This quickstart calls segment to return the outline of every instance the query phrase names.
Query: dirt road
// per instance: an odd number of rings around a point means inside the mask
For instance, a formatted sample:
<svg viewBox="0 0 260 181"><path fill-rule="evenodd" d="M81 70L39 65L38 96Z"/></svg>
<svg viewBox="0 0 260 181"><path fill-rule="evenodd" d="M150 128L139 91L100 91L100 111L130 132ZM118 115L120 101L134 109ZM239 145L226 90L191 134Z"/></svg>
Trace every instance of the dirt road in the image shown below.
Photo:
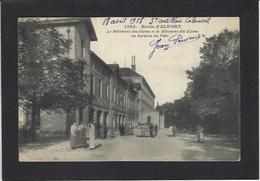
<svg viewBox="0 0 260 181"><path fill-rule="evenodd" d="M65 140L61 141L55 141L39 144L35 143L27 144L19 148L19 160L22 161L97 161L194 161L198 160L203 161L230 161L230 160L234 161L239 160L240 153L238 140L234 138L214 135L207 135L204 143L196 143L196 136L191 134L179 134L175 137L167 137L167 129L161 129L157 137L153 138L147 137L125 136L119 136L102 140L101 138L96 140L98 146L95 150L91 150L88 148L81 148L74 150L70 149L69 141Z"/></svg>

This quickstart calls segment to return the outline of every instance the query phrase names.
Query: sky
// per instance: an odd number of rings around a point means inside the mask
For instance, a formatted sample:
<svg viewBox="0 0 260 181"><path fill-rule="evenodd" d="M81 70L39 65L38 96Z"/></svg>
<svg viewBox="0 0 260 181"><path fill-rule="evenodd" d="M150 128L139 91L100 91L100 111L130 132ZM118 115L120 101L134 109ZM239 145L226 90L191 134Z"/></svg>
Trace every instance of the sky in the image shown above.
<svg viewBox="0 0 260 181"><path fill-rule="evenodd" d="M175 18L175 21L167 21L172 19L172 17L157 17L157 19L150 24L152 17L146 17L136 23L137 19L132 25L135 24L135 28L130 28L128 26L133 19L131 17L127 17L126 19L118 17L111 17L108 22L105 16L101 18L91 18L98 40L94 42L91 42L91 50L94 51L106 64L117 63L121 67L131 67L131 58L134 54L136 61L136 72L144 76L156 96L155 103L162 104L166 102L171 102L184 96L184 92L187 87L188 80L185 71L199 65L201 55L199 51L205 41L205 38L210 37L215 34L217 34L225 29L232 30L239 30L239 18L235 17L206 17L202 18L196 17L194 23L191 23L192 18L182 17ZM163 33L166 37L160 37L160 35L162 30L171 31L171 33ZM158 42L157 47L149 60L149 57L159 39L162 39ZM132 34L143 36L145 35L153 37L131 37ZM158 30L160 33L151 33L152 30ZM209 20L206 22L197 22L199 20ZM130 33L133 30L137 31L139 33ZM197 37L195 41L193 41L192 37ZM187 32L191 29L194 33ZM169 47L164 50L164 46L169 46ZM183 43L183 39L189 39ZM154 34L159 35L158 37L154 37ZM130 32L121 32L130 30ZM104 22L109 24L103 25ZM116 30L115 34L112 30ZM198 34L200 34L200 38L198 38ZM147 31L145 33L141 31Z"/></svg>

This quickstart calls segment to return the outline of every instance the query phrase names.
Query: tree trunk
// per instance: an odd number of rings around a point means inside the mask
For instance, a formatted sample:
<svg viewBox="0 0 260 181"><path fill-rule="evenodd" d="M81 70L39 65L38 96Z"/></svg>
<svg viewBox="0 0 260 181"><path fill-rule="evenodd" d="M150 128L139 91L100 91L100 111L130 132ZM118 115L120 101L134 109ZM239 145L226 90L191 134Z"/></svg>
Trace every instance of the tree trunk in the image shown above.
<svg viewBox="0 0 260 181"><path fill-rule="evenodd" d="M71 126L74 122L76 118L75 113L75 111L68 111L67 109L66 114L66 137L68 138L70 135L70 128Z"/></svg>
<svg viewBox="0 0 260 181"><path fill-rule="evenodd" d="M31 111L32 109L31 120L30 135L30 137L34 139L36 135L36 120L37 122L36 117L37 112L36 107L36 94L37 93L33 92L32 104Z"/></svg>
<svg viewBox="0 0 260 181"><path fill-rule="evenodd" d="M66 128L65 133L65 134L68 139L70 130L69 127L69 113L70 112L66 111L66 126L65 130Z"/></svg>
<svg viewBox="0 0 260 181"><path fill-rule="evenodd" d="M83 107L79 106L78 113L79 113L78 116L78 122L81 123L82 123L83 117Z"/></svg>
<svg viewBox="0 0 260 181"><path fill-rule="evenodd" d="M71 122L72 117L72 113L71 112L67 110L66 113L66 134L65 132L67 139L70 135L70 129L72 122L71 124L72 120Z"/></svg>
<svg viewBox="0 0 260 181"><path fill-rule="evenodd" d="M224 135L225 133L225 128L227 125L226 126L225 122L223 118L221 118L221 135Z"/></svg>

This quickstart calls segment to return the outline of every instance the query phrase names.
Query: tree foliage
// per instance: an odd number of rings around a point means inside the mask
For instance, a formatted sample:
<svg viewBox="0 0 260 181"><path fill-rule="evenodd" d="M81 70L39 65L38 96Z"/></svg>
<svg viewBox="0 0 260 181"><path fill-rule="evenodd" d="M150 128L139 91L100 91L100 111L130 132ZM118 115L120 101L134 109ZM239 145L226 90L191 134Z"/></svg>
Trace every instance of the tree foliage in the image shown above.
<svg viewBox="0 0 260 181"><path fill-rule="evenodd" d="M175 102L173 107L177 113L181 115L180 118L176 117L176 119L185 119L181 121L183 127L187 126L187 119L193 120L195 124L190 125L202 124L209 132L238 134L239 130L240 112L240 78L239 73L240 51L240 36L238 31L231 31L225 30L220 33L209 38L207 38L200 50L201 56L201 62L198 66L186 71L187 76L190 81L185 93L185 97ZM195 116L196 120L194 120Z"/></svg>
<svg viewBox="0 0 260 181"><path fill-rule="evenodd" d="M18 84L19 104L28 109L32 109L32 124L35 120L35 114L36 110L46 110L57 111L61 110L70 111L75 109L78 107L84 107L91 99L84 89L85 77L84 72L85 66L85 62L80 60L73 60L67 57L71 41L67 39L54 28L50 26L45 25L36 19L27 19L18 22Z"/></svg>

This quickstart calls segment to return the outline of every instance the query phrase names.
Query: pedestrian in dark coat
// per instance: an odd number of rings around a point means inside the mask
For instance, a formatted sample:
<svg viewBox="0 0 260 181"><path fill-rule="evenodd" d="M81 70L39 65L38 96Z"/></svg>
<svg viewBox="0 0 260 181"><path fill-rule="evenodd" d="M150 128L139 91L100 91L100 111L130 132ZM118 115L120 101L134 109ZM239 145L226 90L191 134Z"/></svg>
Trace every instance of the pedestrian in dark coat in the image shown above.
<svg viewBox="0 0 260 181"><path fill-rule="evenodd" d="M149 128L150 137L153 137L153 125L151 124L150 123Z"/></svg>
<svg viewBox="0 0 260 181"><path fill-rule="evenodd" d="M80 124L78 128L79 141L78 145L79 143L79 147L87 147L86 132L86 126L84 124Z"/></svg>

